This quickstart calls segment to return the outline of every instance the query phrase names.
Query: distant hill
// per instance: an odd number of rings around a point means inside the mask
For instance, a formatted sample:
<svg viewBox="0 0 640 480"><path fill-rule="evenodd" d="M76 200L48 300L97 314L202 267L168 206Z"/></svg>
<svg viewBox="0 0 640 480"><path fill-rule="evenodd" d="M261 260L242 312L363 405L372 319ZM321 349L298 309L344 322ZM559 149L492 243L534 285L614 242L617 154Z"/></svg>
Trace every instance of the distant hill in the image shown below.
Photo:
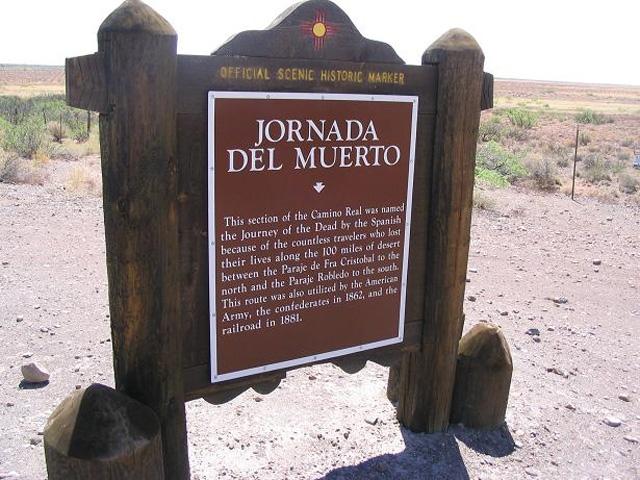
<svg viewBox="0 0 640 480"><path fill-rule="evenodd" d="M0 85L64 85L64 66L17 65L0 64Z"/></svg>

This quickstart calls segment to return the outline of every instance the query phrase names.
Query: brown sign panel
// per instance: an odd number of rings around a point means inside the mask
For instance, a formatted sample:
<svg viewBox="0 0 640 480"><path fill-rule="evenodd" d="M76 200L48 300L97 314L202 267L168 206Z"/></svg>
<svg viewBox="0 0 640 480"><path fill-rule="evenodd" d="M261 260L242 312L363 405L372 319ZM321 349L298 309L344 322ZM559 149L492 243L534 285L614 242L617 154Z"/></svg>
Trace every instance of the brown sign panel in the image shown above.
<svg viewBox="0 0 640 480"><path fill-rule="evenodd" d="M209 241L211 368L212 383L313 362L398 343L403 341L418 97L411 96L255 92L209 92Z"/></svg>

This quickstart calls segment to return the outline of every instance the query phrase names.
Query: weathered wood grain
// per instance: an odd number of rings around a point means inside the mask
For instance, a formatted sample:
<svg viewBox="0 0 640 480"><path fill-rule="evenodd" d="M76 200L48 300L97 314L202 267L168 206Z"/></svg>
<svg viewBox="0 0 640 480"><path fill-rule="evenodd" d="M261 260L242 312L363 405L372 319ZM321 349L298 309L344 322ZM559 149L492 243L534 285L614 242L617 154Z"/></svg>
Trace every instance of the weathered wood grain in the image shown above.
<svg viewBox="0 0 640 480"><path fill-rule="evenodd" d="M160 426L157 416L150 408L106 386L94 384L87 388L76 391L64 400L51 415L44 430L44 447L49 480L164 480Z"/></svg>
<svg viewBox="0 0 640 480"><path fill-rule="evenodd" d="M426 266L426 287L425 320L422 352L408 354L403 357L400 376L398 419L411 430L426 432L442 431L448 426L453 388L458 341L462 330L462 309L467 265L474 175L475 154L480 112L484 55L475 40L466 32L455 29L444 34L423 55L423 64L438 65L438 97L431 188Z"/></svg>
<svg viewBox="0 0 640 480"><path fill-rule="evenodd" d="M100 53L66 59L65 66L66 101L68 105L78 108L106 113L108 109L106 82L106 76L104 68L104 59Z"/></svg>
<svg viewBox="0 0 640 480"><path fill-rule="evenodd" d="M494 105L493 101L494 85L494 76L490 73L484 72L482 90L481 106L481 110L492 109Z"/></svg>
<svg viewBox="0 0 640 480"><path fill-rule="evenodd" d="M510 351L504 335L498 326L482 323L475 326L460 340L451 413L451 423L461 423L468 427L484 429L498 428L504 423L505 419L513 367Z"/></svg>
<svg viewBox="0 0 640 480"><path fill-rule="evenodd" d="M162 431L164 468L167 479L189 479L181 361L180 324L177 316L178 264L175 148L176 144L176 89L177 37L172 27L154 11L138 0L127 0L103 22L98 33L99 53L104 60L109 111L100 115L100 125L107 266L116 388L129 396L151 407L159 417Z"/></svg>

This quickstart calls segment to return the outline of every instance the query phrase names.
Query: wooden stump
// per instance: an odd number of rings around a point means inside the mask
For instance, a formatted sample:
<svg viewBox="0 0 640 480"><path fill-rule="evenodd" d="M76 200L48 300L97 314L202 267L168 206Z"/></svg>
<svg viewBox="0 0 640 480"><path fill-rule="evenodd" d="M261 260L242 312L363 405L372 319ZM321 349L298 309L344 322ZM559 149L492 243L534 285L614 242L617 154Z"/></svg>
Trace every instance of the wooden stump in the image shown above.
<svg viewBox="0 0 640 480"><path fill-rule="evenodd" d="M99 384L94 384L86 389L76 391L64 400L50 416L44 431L44 446L49 480L164 480L160 426L157 416L151 409L113 389Z"/></svg>
<svg viewBox="0 0 640 480"><path fill-rule="evenodd" d="M477 324L460 340L451 415L451 423L461 423L468 427L485 429L496 428L504 423L512 375L513 364L509 348L505 338L499 327L489 324Z"/></svg>

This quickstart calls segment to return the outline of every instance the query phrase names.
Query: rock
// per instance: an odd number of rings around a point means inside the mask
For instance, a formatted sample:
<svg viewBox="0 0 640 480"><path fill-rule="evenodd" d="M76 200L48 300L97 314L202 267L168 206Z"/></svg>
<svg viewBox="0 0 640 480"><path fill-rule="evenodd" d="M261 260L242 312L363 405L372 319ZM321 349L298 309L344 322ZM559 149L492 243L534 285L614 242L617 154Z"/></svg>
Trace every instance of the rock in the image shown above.
<svg viewBox="0 0 640 480"><path fill-rule="evenodd" d="M378 417L374 416L369 416L365 417L365 422L371 425L376 425L378 422Z"/></svg>
<svg viewBox="0 0 640 480"><path fill-rule="evenodd" d="M637 437L629 436L624 436L623 439L631 443L640 443L640 441Z"/></svg>
<svg viewBox="0 0 640 480"><path fill-rule="evenodd" d="M7 261L2 261L2 265L4 266L9 265L9 262Z"/></svg>
<svg viewBox="0 0 640 480"><path fill-rule="evenodd" d="M571 411L575 411L576 409L576 407L572 404L569 403L565 405L565 408Z"/></svg>
<svg viewBox="0 0 640 480"><path fill-rule="evenodd" d="M525 468L525 473L530 476L534 477L538 477L540 474L541 473L537 470L533 468Z"/></svg>
<svg viewBox="0 0 640 480"><path fill-rule="evenodd" d="M22 366L21 369L24 381L31 383L40 383L45 382L49 380L50 376L49 372L35 363L30 363Z"/></svg>
<svg viewBox="0 0 640 480"><path fill-rule="evenodd" d="M42 439L37 437L32 437L30 440L30 445L36 446L42 442Z"/></svg>
<svg viewBox="0 0 640 480"><path fill-rule="evenodd" d="M538 336L533 336L532 339L535 343L539 343L541 342L541 338Z"/></svg>
<svg viewBox="0 0 640 480"><path fill-rule="evenodd" d="M467 300L471 302L474 302L478 299L474 296L472 295L468 295L470 296L467 296Z"/></svg>
<svg viewBox="0 0 640 480"><path fill-rule="evenodd" d="M258 396L255 396L254 399L255 402L262 402L263 400L263 398Z"/></svg>
<svg viewBox="0 0 640 480"><path fill-rule="evenodd" d="M478 272L477 268L469 268L469 272L472 273L476 273Z"/></svg>
<svg viewBox="0 0 640 480"><path fill-rule="evenodd" d="M16 322L19 323L23 321L24 319L24 317L20 315L16 317Z"/></svg>
<svg viewBox="0 0 640 480"><path fill-rule="evenodd" d="M501 316L507 316L509 312L505 310L502 310L499 312Z"/></svg>
<svg viewBox="0 0 640 480"><path fill-rule="evenodd" d="M49 329L48 328L43 326L43 327L40 328L40 332L45 333L49 332Z"/></svg>
<svg viewBox="0 0 640 480"><path fill-rule="evenodd" d="M568 303L568 299L565 297L555 297L557 298L553 298L552 301L557 304L564 304Z"/></svg>
<svg viewBox="0 0 640 480"><path fill-rule="evenodd" d="M630 396L627 394L620 394L619 396L618 394L618 399L619 399L625 402L630 402L631 400Z"/></svg>
<svg viewBox="0 0 640 480"><path fill-rule="evenodd" d="M317 379L318 378L314 375L309 375L308 378L308 380L313 381Z"/></svg>
<svg viewBox="0 0 640 480"><path fill-rule="evenodd" d="M17 472L13 471L9 471L11 472L0 472L0 479L6 479L15 478L19 478L20 476Z"/></svg>
<svg viewBox="0 0 640 480"><path fill-rule="evenodd" d="M26 352L22 354L23 358L29 358L33 356L33 353L31 352Z"/></svg>
<svg viewBox="0 0 640 480"><path fill-rule="evenodd" d="M561 369L560 369L556 367L549 367L545 370L547 370L547 372L554 373L563 377L564 378L568 378L569 376L569 374Z"/></svg>
<svg viewBox="0 0 640 480"><path fill-rule="evenodd" d="M539 336L540 334L540 333L539 329L535 328L530 328L525 332L527 335L534 336Z"/></svg>
<svg viewBox="0 0 640 480"><path fill-rule="evenodd" d="M603 421L605 424L611 427L619 427L622 423L622 422L619 418L612 416L607 416Z"/></svg>
<svg viewBox="0 0 640 480"><path fill-rule="evenodd" d="M599 266L603 262L599 259L595 259L592 261L593 265Z"/></svg>

